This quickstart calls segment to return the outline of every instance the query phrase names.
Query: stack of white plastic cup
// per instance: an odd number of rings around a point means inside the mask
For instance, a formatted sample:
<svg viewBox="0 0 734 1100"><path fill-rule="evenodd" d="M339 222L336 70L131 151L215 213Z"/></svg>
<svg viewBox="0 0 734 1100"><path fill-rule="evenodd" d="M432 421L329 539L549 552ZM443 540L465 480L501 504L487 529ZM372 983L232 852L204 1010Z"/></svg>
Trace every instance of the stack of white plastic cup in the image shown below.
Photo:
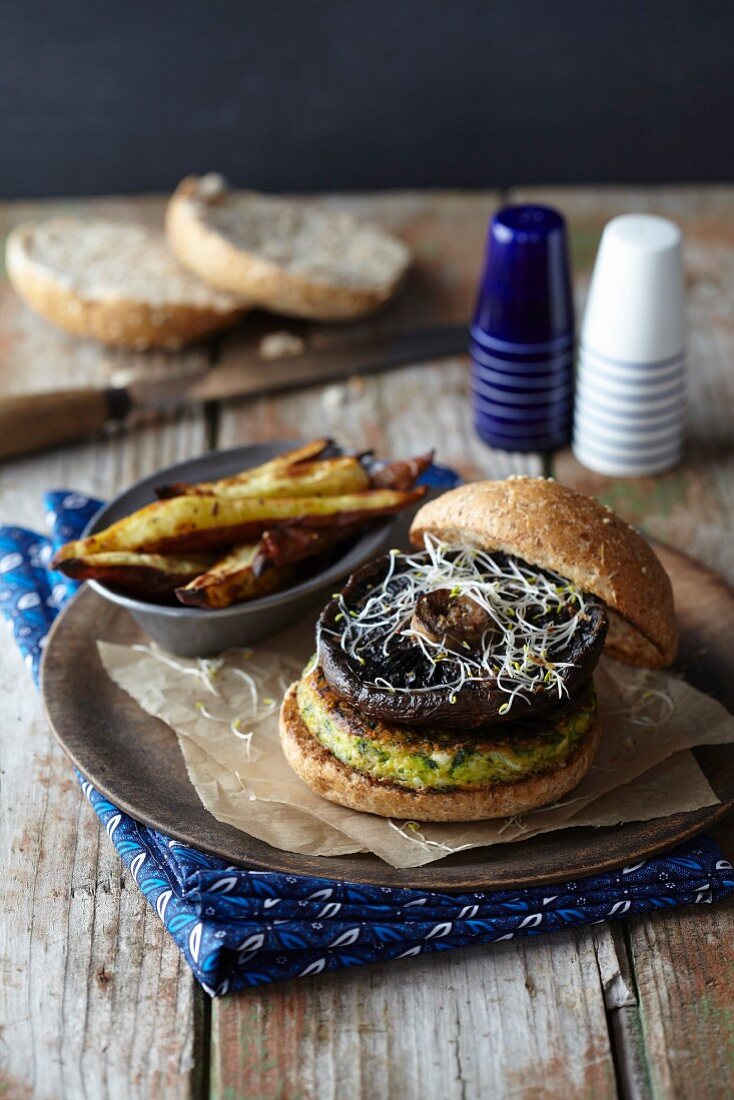
<svg viewBox="0 0 734 1100"><path fill-rule="evenodd" d="M680 229L671 221L657 216L636 214L617 217L607 224L599 247L580 336L574 421L573 451L578 460L593 471L612 476L645 476L659 473L675 465L680 460L685 417L685 308Z"/></svg>

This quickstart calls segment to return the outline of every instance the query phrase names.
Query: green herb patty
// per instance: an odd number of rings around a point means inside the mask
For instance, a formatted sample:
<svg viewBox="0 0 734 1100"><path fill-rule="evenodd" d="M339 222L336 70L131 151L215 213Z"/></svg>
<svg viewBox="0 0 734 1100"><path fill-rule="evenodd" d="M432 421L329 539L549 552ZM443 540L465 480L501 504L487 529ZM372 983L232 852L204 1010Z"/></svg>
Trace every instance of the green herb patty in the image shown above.
<svg viewBox="0 0 734 1100"><path fill-rule="evenodd" d="M470 732L404 728L369 717L334 695L314 659L306 669L297 687L297 703L302 720L313 736L342 762L377 779L412 789L467 789L520 779L561 765L568 759L592 727L596 713L596 698L592 682L588 682L573 697L536 719L527 719Z"/></svg>

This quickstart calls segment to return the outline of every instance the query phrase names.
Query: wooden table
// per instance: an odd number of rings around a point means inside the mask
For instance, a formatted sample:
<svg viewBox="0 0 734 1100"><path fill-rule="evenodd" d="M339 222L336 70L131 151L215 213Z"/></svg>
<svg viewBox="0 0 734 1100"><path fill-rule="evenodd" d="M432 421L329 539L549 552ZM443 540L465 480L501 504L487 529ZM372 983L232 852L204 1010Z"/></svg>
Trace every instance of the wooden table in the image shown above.
<svg viewBox="0 0 734 1100"><path fill-rule="evenodd" d="M731 904L675 912L276 985L212 1002L203 994L118 858L44 723L39 701L9 639L0 653L2 769L0 773L0 1098L108 1097L337 1098L449 1100L482 1097L731 1097L734 1060L734 908ZM438 458L471 477L547 471L597 494L626 517L734 579L734 188L534 190L531 197L559 204L570 220L580 302L602 225L615 213L643 210L669 214L681 224L686 238L691 320L691 422L684 466L658 479L611 481L586 473L568 454L515 456L489 450L474 437L469 416L467 360L458 358L227 408L190 409L165 421L144 423L108 439L5 465L0 472L0 521L42 526L41 492L66 485L107 497L135 478L213 445L222 447L276 437L326 433L397 456L438 446ZM393 226L413 241L419 260L413 288L425 320L467 316L481 260L486 219L505 194L420 193L326 199ZM238 335L171 360L119 355L57 333L27 312L4 281L0 285L0 386L13 392L106 380L111 371L176 370L202 356L236 356ZM159 221L164 200L145 198L0 205L0 225L5 232L19 220L69 210ZM734 852L734 829L729 821L718 832L727 854ZM387 313L375 323L388 327L398 314Z"/></svg>

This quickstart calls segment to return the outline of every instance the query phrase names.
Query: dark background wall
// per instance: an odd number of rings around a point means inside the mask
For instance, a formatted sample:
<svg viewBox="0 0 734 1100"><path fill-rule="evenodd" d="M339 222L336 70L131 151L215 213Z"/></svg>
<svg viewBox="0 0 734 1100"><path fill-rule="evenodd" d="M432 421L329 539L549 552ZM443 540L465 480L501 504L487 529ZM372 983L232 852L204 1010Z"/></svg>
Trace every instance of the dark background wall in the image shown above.
<svg viewBox="0 0 734 1100"><path fill-rule="evenodd" d="M218 168L238 183L261 188L296 190L428 186L504 186L517 183L729 180L734 178L734 2L730 0L253 0L116 0L1 0L0 5L0 192L4 197L104 193L168 189L184 174Z"/></svg>

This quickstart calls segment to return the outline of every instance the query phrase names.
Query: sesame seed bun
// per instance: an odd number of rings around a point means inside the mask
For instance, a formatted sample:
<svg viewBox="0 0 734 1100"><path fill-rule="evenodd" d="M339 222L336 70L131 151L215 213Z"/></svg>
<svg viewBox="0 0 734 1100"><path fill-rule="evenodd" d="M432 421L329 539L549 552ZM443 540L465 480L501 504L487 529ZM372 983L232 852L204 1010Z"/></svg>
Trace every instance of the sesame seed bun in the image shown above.
<svg viewBox="0 0 734 1100"><path fill-rule="evenodd" d="M638 532L592 498L550 479L514 477L501 481L480 481L460 486L425 504L416 514L409 535L414 545L422 546L427 533L445 541L474 544L487 551L498 550L525 560L530 564L553 571L603 600L609 610L610 626L606 642L606 653L628 664L654 668L669 665L676 655L678 634L670 579L650 546Z"/></svg>
<svg viewBox="0 0 734 1100"><path fill-rule="evenodd" d="M598 717L576 749L562 764L516 781L492 783L470 789L444 790L408 789L369 776L343 763L310 732L300 715L294 682L286 693L280 713L280 735L282 748L291 767L311 790L330 801L354 810L368 812L384 817L429 822L468 821L509 817L557 801L578 784L590 767L599 743L601 727Z"/></svg>

